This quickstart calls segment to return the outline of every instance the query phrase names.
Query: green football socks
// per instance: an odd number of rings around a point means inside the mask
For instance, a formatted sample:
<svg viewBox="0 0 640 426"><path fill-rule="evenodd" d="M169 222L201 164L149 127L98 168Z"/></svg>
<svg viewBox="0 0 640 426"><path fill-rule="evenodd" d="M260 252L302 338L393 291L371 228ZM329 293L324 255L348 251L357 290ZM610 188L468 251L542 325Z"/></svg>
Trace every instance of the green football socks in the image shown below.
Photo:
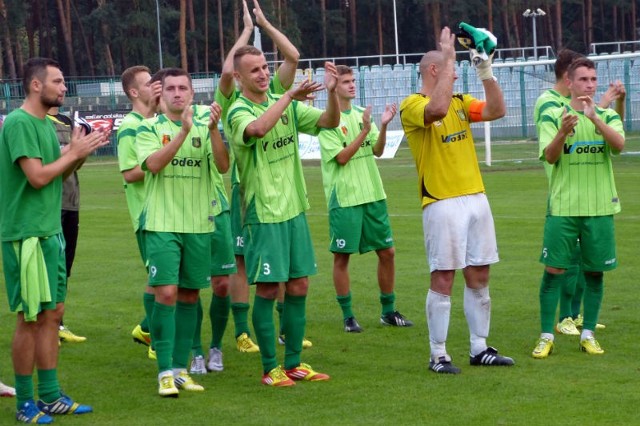
<svg viewBox="0 0 640 426"><path fill-rule="evenodd" d="M176 305L164 305L155 301L153 312L150 323L153 340L153 345L156 352L158 368L160 372L166 371L172 369L172 356L174 349L174 343L176 331Z"/></svg>
<svg viewBox="0 0 640 426"><path fill-rule="evenodd" d="M294 296L285 294L285 308L283 313L284 333L286 335L285 346L285 352L284 367L286 370L294 368L300 365L300 354L302 350L302 342L305 334L306 322L306 296Z"/></svg>
<svg viewBox="0 0 640 426"><path fill-rule="evenodd" d="M186 369L189 359L189 354L192 348L193 338L196 326L197 315L197 303L188 303L177 301L175 313L175 344L173 350L172 369Z"/></svg>
<svg viewBox="0 0 640 426"><path fill-rule="evenodd" d="M268 299L255 295L252 317L253 325L258 346L260 347L260 354L264 372L266 373L278 366L276 358L275 328L273 311L275 299Z"/></svg>
<svg viewBox="0 0 640 426"><path fill-rule="evenodd" d="M230 307L230 296L221 297L214 294L210 305L209 314L212 327L212 339L210 347L221 349L222 339L228 322Z"/></svg>

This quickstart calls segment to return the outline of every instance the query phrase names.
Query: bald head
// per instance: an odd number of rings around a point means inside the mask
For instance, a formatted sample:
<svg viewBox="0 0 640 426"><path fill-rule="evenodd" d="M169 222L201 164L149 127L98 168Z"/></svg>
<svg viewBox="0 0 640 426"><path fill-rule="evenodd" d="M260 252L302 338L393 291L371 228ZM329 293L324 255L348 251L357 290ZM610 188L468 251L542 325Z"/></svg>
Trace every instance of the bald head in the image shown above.
<svg viewBox="0 0 640 426"><path fill-rule="evenodd" d="M439 65L443 63L444 57L441 51L437 50L433 50L426 53L422 58L420 62L420 69L423 70L428 69L430 65Z"/></svg>

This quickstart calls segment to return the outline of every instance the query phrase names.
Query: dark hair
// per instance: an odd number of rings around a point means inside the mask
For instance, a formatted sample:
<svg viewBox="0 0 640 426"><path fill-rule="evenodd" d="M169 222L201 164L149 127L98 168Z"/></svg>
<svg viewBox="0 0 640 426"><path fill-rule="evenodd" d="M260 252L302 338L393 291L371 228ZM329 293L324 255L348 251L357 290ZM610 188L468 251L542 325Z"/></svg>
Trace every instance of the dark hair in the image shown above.
<svg viewBox="0 0 640 426"><path fill-rule="evenodd" d="M336 65L337 75L341 76L339 75L353 74L353 70L349 67L345 65Z"/></svg>
<svg viewBox="0 0 640 426"><path fill-rule="evenodd" d="M581 67L585 67L588 69L595 69L595 63L591 60L585 57L582 57L575 60L569 65L568 70L567 69L569 79L571 79L573 76L577 68Z"/></svg>
<svg viewBox="0 0 640 426"><path fill-rule="evenodd" d="M46 79L47 71L47 67L51 66L60 69L60 64L51 58L34 57L29 59L23 66L23 88L26 95L30 94L30 85L33 80L37 79L42 82Z"/></svg>
<svg viewBox="0 0 640 426"><path fill-rule="evenodd" d="M149 82L149 84L156 83L154 82L158 81L162 82L164 74L168 68L164 68L159 70L151 76L151 78Z"/></svg>
<svg viewBox="0 0 640 426"><path fill-rule="evenodd" d="M163 72L161 76L162 84L164 85L165 80L167 77L171 77L186 76L189 81L190 86L192 83L191 77L188 72L183 69L179 68L166 68L162 70Z"/></svg>
<svg viewBox="0 0 640 426"><path fill-rule="evenodd" d="M133 87L135 83L135 79L137 75L142 72L146 72L150 74L150 69L143 65L138 65L127 68L122 74L121 77L122 87L124 92L129 99L131 99L130 95L130 91Z"/></svg>
<svg viewBox="0 0 640 426"><path fill-rule="evenodd" d="M243 56L248 55L253 55L258 56L263 54L263 52L255 47L250 45L246 45L238 48L234 53L233 59L234 69L238 69L240 60Z"/></svg>
<svg viewBox="0 0 640 426"><path fill-rule="evenodd" d="M557 81L562 79L570 64L575 60L579 58L583 57L583 55L569 49L563 49L558 52L558 55L554 66L556 79Z"/></svg>

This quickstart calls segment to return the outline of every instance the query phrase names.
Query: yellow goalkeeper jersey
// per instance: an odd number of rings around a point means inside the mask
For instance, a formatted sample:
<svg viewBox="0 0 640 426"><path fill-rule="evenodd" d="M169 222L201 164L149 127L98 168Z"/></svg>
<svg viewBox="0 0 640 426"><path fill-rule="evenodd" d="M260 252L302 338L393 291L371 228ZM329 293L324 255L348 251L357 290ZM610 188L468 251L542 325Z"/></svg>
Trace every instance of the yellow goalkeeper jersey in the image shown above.
<svg viewBox="0 0 640 426"><path fill-rule="evenodd" d="M470 125L472 114L475 122L479 120L484 103L467 94L454 94L447 114L444 119L425 125L424 120L424 109L431 99L427 96L417 93L406 97L400 105L401 122L418 171L418 188L423 207L438 200L484 192L485 190L479 168Z"/></svg>

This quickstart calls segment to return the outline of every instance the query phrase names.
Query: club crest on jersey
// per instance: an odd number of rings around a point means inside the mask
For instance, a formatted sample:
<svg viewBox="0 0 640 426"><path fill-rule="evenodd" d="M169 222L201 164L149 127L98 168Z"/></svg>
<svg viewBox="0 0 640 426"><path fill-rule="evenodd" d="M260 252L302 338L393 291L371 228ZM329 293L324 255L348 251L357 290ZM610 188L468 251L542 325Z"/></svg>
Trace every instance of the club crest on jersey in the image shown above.
<svg viewBox="0 0 640 426"><path fill-rule="evenodd" d="M442 126L443 123L442 120L438 120L433 123L436 127Z"/></svg>
<svg viewBox="0 0 640 426"><path fill-rule="evenodd" d="M170 135L166 134L165 133L162 137L162 145L167 145L170 141L171 140Z"/></svg>
<svg viewBox="0 0 640 426"><path fill-rule="evenodd" d="M346 125L345 124L341 124L340 128L344 136L345 134L345 137L348 133L348 130Z"/></svg>
<svg viewBox="0 0 640 426"><path fill-rule="evenodd" d="M461 121L467 121L467 119L465 111L462 109L460 109L456 111L456 112L458 116Z"/></svg>
<svg viewBox="0 0 640 426"><path fill-rule="evenodd" d="M281 121L283 125L288 125L289 121L287 114L286 113L281 116Z"/></svg>
<svg viewBox="0 0 640 426"><path fill-rule="evenodd" d="M192 146L195 148L200 148L201 146L201 138L199 137L194 137L190 140L192 141Z"/></svg>

